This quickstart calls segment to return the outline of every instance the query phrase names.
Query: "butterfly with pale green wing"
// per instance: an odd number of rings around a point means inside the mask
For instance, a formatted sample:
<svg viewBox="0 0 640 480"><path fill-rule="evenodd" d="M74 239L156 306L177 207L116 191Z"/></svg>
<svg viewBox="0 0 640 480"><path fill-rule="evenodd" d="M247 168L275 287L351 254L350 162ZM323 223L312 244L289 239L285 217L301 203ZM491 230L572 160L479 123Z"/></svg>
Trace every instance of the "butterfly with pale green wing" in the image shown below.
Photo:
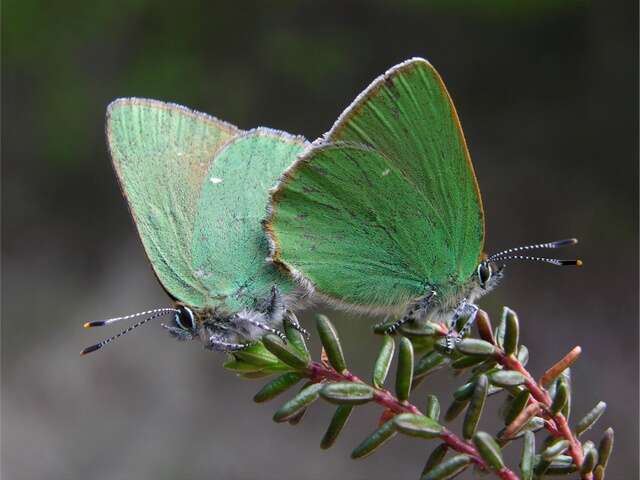
<svg viewBox="0 0 640 480"><path fill-rule="evenodd" d="M481 195L456 110L440 76L425 59L414 58L395 66L372 82L341 115L328 133L309 147L286 172L271 196L269 216L265 224L270 241L272 259L286 268L309 290L333 304L357 311L393 314L400 316L386 330L389 334L407 321L443 321L452 327L459 318L468 320L460 336L449 333L447 344L452 349L452 338L460 338L471 325L477 311L474 301L492 289L502 276L506 260L532 260L558 265L581 265L580 260L562 260L529 256L522 253L535 249L556 248L577 243L571 239L513 248L488 256L483 251L485 231Z"/></svg>
<svg viewBox="0 0 640 480"><path fill-rule="evenodd" d="M106 135L114 167L148 258L160 283L173 300L173 306L105 320L85 323L85 327L102 326L138 317L145 318L117 334L83 350L83 354L93 352L150 320L173 314L173 322L165 326L172 335L181 340L200 339L206 348L222 351L242 350L268 332L283 336L283 321L300 328L292 308L305 295L286 274L267 261L268 242L261 226L266 210L268 191L306 145L305 138L266 128L258 128L244 132L234 126L205 114L174 104L139 98L123 98L110 103L107 112Z"/></svg>

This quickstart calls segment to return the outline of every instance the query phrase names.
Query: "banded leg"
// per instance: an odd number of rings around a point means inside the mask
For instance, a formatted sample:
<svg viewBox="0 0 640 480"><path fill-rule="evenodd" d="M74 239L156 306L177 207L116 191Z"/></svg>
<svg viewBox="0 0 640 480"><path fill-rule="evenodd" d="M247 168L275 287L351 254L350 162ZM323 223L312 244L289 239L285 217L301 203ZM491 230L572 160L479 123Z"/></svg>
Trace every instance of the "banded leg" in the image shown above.
<svg viewBox="0 0 640 480"><path fill-rule="evenodd" d="M301 333L305 338L309 341L310 335L307 330L302 327L297 317L294 312L287 310L285 317L285 321L294 329Z"/></svg>
<svg viewBox="0 0 640 480"><path fill-rule="evenodd" d="M235 343L227 342L211 336L209 339L209 343L208 348L218 351L230 352L243 350L254 344L252 343Z"/></svg>
<svg viewBox="0 0 640 480"><path fill-rule="evenodd" d="M238 323L244 322L248 323L265 331L276 335L282 339L286 343L287 339L285 334L281 331L274 328L262 322L248 316L244 316L240 313L235 315L235 318Z"/></svg>
<svg viewBox="0 0 640 480"><path fill-rule="evenodd" d="M474 323L478 312L478 306L469 302L465 297L459 304L455 310L449 327L449 330L446 336L446 347L448 351L452 351L455 343L459 343L470 330ZM467 320L457 333L455 328L459 320L462 316L467 316Z"/></svg>
<svg viewBox="0 0 640 480"><path fill-rule="evenodd" d="M426 313L431 302L437 294L433 289L428 295L417 300L410 306L402 317L387 328L384 334L391 334L404 324L410 321L414 321L422 316L422 314Z"/></svg>

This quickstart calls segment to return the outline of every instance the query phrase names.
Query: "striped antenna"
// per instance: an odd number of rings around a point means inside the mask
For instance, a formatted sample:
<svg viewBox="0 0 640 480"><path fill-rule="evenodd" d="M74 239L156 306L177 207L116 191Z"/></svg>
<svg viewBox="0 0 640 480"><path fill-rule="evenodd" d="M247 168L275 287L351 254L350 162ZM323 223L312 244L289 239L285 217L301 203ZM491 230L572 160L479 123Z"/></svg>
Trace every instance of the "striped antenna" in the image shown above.
<svg viewBox="0 0 640 480"><path fill-rule="evenodd" d="M547 263L558 266L566 266L571 265L579 267L583 265L582 261L578 259L576 260L565 260L550 258L519 255L508 255L499 257L494 256L490 257L490 261L518 260L523 260L539 262Z"/></svg>
<svg viewBox="0 0 640 480"><path fill-rule="evenodd" d="M513 253L531 250L542 249L552 249L559 248L565 246L574 245L578 243L578 239L574 238L573 238L543 243L529 245L511 248L497 253L492 255L487 259L490 261L496 260L500 257L504 257Z"/></svg>
<svg viewBox="0 0 640 480"><path fill-rule="evenodd" d="M84 324L85 328L104 325L129 318L132 318L151 313L151 315L116 334L91 346L84 348L81 352L81 356L98 350L120 337L143 325L152 320L170 313L175 313L179 310L172 308L160 308L123 317L119 317L103 321L93 322L88 322Z"/></svg>

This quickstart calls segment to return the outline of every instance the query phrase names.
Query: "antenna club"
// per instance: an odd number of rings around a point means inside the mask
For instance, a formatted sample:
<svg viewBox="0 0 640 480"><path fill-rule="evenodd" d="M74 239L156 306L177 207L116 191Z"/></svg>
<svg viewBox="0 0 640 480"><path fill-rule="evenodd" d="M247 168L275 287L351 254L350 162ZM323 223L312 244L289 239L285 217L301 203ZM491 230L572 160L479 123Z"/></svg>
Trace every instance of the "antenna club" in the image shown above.
<svg viewBox="0 0 640 480"><path fill-rule="evenodd" d="M102 346L101 342L97 344L95 344L89 347L84 348L80 353L81 356L88 354L100 349Z"/></svg>
<svg viewBox="0 0 640 480"><path fill-rule="evenodd" d="M578 267L582 267L583 265L583 264L582 260L578 259L577 261L576 259L576 266Z"/></svg>

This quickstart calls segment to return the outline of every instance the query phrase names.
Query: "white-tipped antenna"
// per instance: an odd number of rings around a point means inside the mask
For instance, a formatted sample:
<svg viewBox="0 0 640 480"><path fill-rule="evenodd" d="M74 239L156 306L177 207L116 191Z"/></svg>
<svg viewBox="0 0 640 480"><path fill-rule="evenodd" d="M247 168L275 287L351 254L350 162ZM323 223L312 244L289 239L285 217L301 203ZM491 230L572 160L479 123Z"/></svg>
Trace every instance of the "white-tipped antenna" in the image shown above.
<svg viewBox="0 0 640 480"><path fill-rule="evenodd" d="M547 263L558 266L566 266L570 265L577 266L582 266L582 261L578 259L576 260L565 260L550 258L519 255L507 255L498 257L494 256L490 257L491 261L518 260L523 260L539 262Z"/></svg>
<svg viewBox="0 0 640 480"><path fill-rule="evenodd" d="M488 259L490 261L496 260L514 253L524 251L540 249L552 249L559 248L565 246L574 245L578 243L578 239L574 238L573 238L543 243L529 245L511 248L491 255Z"/></svg>
<svg viewBox="0 0 640 480"><path fill-rule="evenodd" d="M116 334L91 346L87 347L81 351L81 356L98 350L109 343L154 319L155 319L170 313L176 313L180 311L174 308L159 308L122 317L118 317L102 321L85 322L84 327L89 328L98 326L102 326L122 320L138 317L144 315L151 314L151 315Z"/></svg>

